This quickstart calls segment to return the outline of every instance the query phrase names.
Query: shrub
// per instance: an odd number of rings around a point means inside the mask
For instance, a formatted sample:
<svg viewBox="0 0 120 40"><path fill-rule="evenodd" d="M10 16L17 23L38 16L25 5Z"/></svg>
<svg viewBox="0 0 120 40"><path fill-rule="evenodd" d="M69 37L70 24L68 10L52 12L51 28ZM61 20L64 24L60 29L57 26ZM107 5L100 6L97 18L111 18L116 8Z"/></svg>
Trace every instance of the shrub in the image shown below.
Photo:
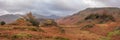
<svg viewBox="0 0 120 40"><path fill-rule="evenodd" d="M40 22L40 25L38 26L56 26L57 24L54 20L50 19L45 19L44 21Z"/></svg>
<svg viewBox="0 0 120 40"><path fill-rule="evenodd" d="M95 25L93 24L89 24L84 26L80 29L84 29L91 28Z"/></svg>
<svg viewBox="0 0 120 40"><path fill-rule="evenodd" d="M116 30L120 30L120 27L119 26L114 29Z"/></svg>
<svg viewBox="0 0 120 40"><path fill-rule="evenodd" d="M18 29L23 30L28 28L30 27L22 26L15 26L17 27L13 27L13 29Z"/></svg>
<svg viewBox="0 0 120 40"><path fill-rule="evenodd" d="M80 20L82 21L78 21L77 23L74 23L78 25L81 23L85 22L85 20Z"/></svg>
<svg viewBox="0 0 120 40"><path fill-rule="evenodd" d="M61 33L65 33L65 31L62 27L58 26L57 26L61 32Z"/></svg>
<svg viewBox="0 0 120 40"><path fill-rule="evenodd" d="M84 19L86 20L91 19L95 19L99 17L99 15L97 14L92 14L88 16Z"/></svg>
<svg viewBox="0 0 120 40"><path fill-rule="evenodd" d="M63 29L61 29L61 33L65 33L65 30Z"/></svg>
<svg viewBox="0 0 120 40"><path fill-rule="evenodd" d="M42 31L45 32L41 29L39 29L39 24L40 24L36 18L35 19L35 15L34 17L30 11L29 13L24 16L22 16L22 20L24 20L28 22L29 24L30 22L29 26L33 25L32 26L38 27L36 28L40 30L38 31ZM36 29L35 28L35 30L36 30ZM30 25L30 24L31 24L31 25Z"/></svg>
<svg viewBox="0 0 120 40"><path fill-rule="evenodd" d="M28 30L35 31L39 31L39 29L32 27L33 28L28 28Z"/></svg>
<svg viewBox="0 0 120 40"><path fill-rule="evenodd" d="M27 20L32 23L33 26L39 27L39 22L38 22L35 20Z"/></svg>
<svg viewBox="0 0 120 40"><path fill-rule="evenodd" d="M1 20L0 25L5 25L6 24L3 20L2 22Z"/></svg>
<svg viewBox="0 0 120 40"><path fill-rule="evenodd" d="M104 23L108 21L115 21L114 17L112 15L102 14L91 14L84 19L86 20L92 20L90 21L95 20L99 20L98 23Z"/></svg>
<svg viewBox="0 0 120 40"><path fill-rule="evenodd" d="M56 40L70 40L68 38L58 37L53 38Z"/></svg>

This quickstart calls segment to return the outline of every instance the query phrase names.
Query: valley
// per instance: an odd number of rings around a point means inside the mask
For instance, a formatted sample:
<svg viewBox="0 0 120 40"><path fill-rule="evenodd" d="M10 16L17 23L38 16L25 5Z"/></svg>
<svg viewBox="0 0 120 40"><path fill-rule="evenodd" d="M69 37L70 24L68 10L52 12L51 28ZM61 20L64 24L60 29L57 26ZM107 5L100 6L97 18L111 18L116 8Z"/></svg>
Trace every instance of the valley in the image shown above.
<svg viewBox="0 0 120 40"><path fill-rule="evenodd" d="M5 24L6 22L6 20L4 24L4 22L0 22L1 26L0 24L0 40L119 40L120 38L120 17L119 19L120 15L120 8L110 7L106 7L104 8L88 8L77 13L63 18L56 19L55 15L54 18L55 16L55 21L54 19L46 18L40 18L39 19L40 15L36 18L32 13L32 12L27 13L27 14L22 16L18 18L14 21L10 23ZM0 20L3 21L5 20Z"/></svg>

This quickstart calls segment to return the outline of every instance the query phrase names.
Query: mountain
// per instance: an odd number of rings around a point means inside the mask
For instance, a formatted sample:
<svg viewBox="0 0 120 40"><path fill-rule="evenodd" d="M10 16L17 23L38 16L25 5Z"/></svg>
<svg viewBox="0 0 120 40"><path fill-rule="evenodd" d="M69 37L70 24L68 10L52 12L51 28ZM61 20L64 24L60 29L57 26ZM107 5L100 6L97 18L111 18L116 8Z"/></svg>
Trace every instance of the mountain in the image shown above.
<svg viewBox="0 0 120 40"><path fill-rule="evenodd" d="M61 16L51 15L49 16L47 16L47 18L54 19L59 19L60 17Z"/></svg>
<svg viewBox="0 0 120 40"><path fill-rule="evenodd" d="M46 18L48 17L38 14L33 14L33 16L35 16L37 18Z"/></svg>
<svg viewBox="0 0 120 40"><path fill-rule="evenodd" d="M119 20L120 14L120 8L112 7L106 7L102 8L88 8L77 13L76 13L73 15L62 18L56 21L61 24L75 24L82 21L85 21L85 18L90 15L93 14L99 14L99 16L103 14L110 15L111 15L117 20L115 21L119 21L120 19Z"/></svg>
<svg viewBox="0 0 120 40"><path fill-rule="evenodd" d="M11 14L8 14L0 16L0 21L6 21L4 22L9 23L14 21L20 17L21 16L17 14L15 15Z"/></svg>
<svg viewBox="0 0 120 40"><path fill-rule="evenodd" d="M77 13L76 13L73 15L62 18L58 20L57 21L58 24L63 26L67 25L69 27L73 27L73 28L77 26L78 29L79 27L79 30L91 31L89 32L93 33L107 37L106 39L105 37L105 40L109 39L110 36L110 40L118 40L120 37L120 35L117 34L117 31L119 34L120 30L119 32L120 28L120 24L119 26L120 22L120 8L112 7L106 7L102 8L88 8ZM101 39L103 40L102 37Z"/></svg>
<svg viewBox="0 0 120 40"><path fill-rule="evenodd" d="M10 23L21 17L23 15L15 14L8 14L0 16L0 21L5 21L6 23ZM48 18L42 15L36 14L32 14L37 18Z"/></svg>
<svg viewBox="0 0 120 40"><path fill-rule="evenodd" d="M0 21L5 21L6 23L10 23L21 17L21 15L17 14L8 14L0 16ZM55 19L59 18L59 16L53 15L48 16L44 16L39 14L32 14L38 19Z"/></svg>
<svg viewBox="0 0 120 40"><path fill-rule="evenodd" d="M38 14L32 14L37 18L45 18L52 19L56 19L60 18L60 16L54 15L45 16Z"/></svg>

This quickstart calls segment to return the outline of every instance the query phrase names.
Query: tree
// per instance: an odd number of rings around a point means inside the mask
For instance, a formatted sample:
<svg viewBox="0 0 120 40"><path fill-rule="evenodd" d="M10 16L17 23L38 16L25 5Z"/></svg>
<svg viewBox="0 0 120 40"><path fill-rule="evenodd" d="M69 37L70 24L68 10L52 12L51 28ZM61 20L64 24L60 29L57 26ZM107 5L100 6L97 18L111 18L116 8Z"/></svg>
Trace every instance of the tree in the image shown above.
<svg viewBox="0 0 120 40"><path fill-rule="evenodd" d="M40 29L38 30L43 32L45 31L39 28L38 27L39 27L39 23L35 17L35 16L32 15L32 12L30 12L28 13L24 16L22 16L23 20L24 20L32 24L32 26L36 26L37 28L38 29Z"/></svg>
<svg viewBox="0 0 120 40"><path fill-rule="evenodd" d="M1 20L0 25L5 25L6 24L3 20L2 22Z"/></svg>
<svg viewBox="0 0 120 40"><path fill-rule="evenodd" d="M29 12L27 15L23 16L24 19L29 22L34 26L40 27L39 26L39 21L38 23L35 17L35 16L32 15L32 12Z"/></svg>

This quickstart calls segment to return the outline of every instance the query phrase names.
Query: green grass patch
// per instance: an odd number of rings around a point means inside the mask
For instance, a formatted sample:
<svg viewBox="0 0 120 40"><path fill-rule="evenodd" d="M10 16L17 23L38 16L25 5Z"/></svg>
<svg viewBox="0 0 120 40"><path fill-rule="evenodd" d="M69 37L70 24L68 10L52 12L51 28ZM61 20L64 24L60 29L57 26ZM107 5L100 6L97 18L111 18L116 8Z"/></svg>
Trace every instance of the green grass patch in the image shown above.
<svg viewBox="0 0 120 40"><path fill-rule="evenodd" d="M109 32L107 36L110 37L114 35L120 35L120 30L116 30L112 32Z"/></svg>
<svg viewBox="0 0 120 40"><path fill-rule="evenodd" d="M106 37L100 38L100 40L111 40L111 37L115 35L120 35L120 30L116 30L112 32L109 32Z"/></svg>

